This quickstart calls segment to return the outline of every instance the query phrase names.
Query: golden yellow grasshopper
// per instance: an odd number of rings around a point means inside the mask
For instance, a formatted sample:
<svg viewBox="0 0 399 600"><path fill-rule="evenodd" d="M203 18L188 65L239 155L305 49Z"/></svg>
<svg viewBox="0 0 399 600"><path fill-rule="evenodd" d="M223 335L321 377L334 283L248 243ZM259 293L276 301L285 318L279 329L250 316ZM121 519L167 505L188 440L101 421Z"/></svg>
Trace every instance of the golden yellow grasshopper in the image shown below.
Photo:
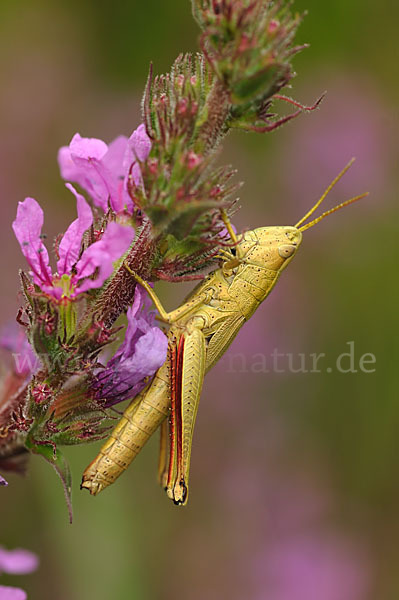
<svg viewBox="0 0 399 600"><path fill-rule="evenodd" d="M168 357L151 382L131 403L94 460L84 471L81 487L87 488L93 496L115 481L140 451L151 435L161 426L161 444L159 466L159 478L169 497L177 504L187 503L191 448L193 432L204 376L225 352L244 323L248 320L274 287L280 275L295 255L302 241L302 232L333 212L367 195L363 194L344 202L304 225L332 188L352 164L353 159L330 185L312 209L294 226L262 227L245 233L238 239L225 213L222 214L233 245L221 251L221 263L219 268L209 274L193 291L182 306L167 314L156 295L148 284L132 272L137 281L147 290L159 312L160 319L170 325L168 333ZM167 417L169 417L169 436L170 440L169 463L167 459Z"/></svg>

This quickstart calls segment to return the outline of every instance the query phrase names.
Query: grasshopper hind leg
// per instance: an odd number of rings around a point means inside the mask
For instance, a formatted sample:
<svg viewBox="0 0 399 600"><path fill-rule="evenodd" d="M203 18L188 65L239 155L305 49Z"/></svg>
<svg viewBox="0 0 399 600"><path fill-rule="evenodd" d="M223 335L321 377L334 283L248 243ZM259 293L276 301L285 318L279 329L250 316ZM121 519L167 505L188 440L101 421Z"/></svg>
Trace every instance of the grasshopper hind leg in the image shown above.
<svg viewBox="0 0 399 600"><path fill-rule="evenodd" d="M165 490L167 489L168 469L168 463L167 459L168 455L168 421L169 420L165 419L160 426L160 445L159 450L158 473L158 481L161 487Z"/></svg>
<svg viewBox="0 0 399 600"><path fill-rule="evenodd" d="M171 403L170 426L170 442L169 465L166 489L167 495L177 505L186 505L188 498L191 451L194 428L205 372L206 344L202 330L203 320L196 319L189 324L172 350L170 387Z"/></svg>

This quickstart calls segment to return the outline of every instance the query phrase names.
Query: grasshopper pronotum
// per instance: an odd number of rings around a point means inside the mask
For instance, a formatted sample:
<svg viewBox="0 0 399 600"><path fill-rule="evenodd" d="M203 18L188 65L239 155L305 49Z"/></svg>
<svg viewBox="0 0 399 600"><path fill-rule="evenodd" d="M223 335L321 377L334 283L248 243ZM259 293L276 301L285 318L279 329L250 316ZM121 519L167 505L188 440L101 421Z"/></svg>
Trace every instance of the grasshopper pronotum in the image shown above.
<svg viewBox="0 0 399 600"><path fill-rule="evenodd" d="M167 314L156 295L148 284L132 272L132 276L147 290L159 312L160 319L169 324L168 339L168 357L151 382L131 403L94 460L84 471L81 487L87 488L93 496L115 481L132 461L152 434L161 426L161 444L159 466L159 478L169 497L177 504L185 504L187 500L192 437L204 376L223 354L231 343L244 323L248 320L274 287L280 275L295 255L302 240L302 233L330 214L362 198L368 194L359 195L329 210L310 222L304 224L320 205L331 189L350 167L353 159L334 180L314 206L295 226L262 227L245 233L238 240L226 215L222 215L233 243L231 248L221 250L221 266L207 276L193 291L182 306ZM167 417L169 417L170 441L169 462L167 467Z"/></svg>

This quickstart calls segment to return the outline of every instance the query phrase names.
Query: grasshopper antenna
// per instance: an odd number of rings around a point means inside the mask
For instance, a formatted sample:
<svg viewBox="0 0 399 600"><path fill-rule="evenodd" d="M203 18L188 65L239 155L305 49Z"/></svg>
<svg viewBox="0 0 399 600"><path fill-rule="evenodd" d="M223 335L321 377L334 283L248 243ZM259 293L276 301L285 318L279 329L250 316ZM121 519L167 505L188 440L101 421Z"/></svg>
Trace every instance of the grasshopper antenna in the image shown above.
<svg viewBox="0 0 399 600"><path fill-rule="evenodd" d="M314 213L324 200L328 194L339 181L345 174L353 164L356 160L354 156L339 174L335 178L327 188L320 198L316 203L300 220L295 226L297 229L303 223Z"/></svg>
<svg viewBox="0 0 399 600"><path fill-rule="evenodd" d="M349 205L369 195L369 191L362 194L354 197L323 213L319 217L297 229L302 232L312 227L329 215L344 207Z"/></svg>
<svg viewBox="0 0 399 600"><path fill-rule="evenodd" d="M316 203L300 220L294 227L298 228L301 232L317 224L322 219L336 211L363 198L369 194L368 192L362 194L350 199L327 211L316 219L304 225L302 225L318 208L329 193L350 168L356 159L353 157L339 174L334 179Z"/></svg>

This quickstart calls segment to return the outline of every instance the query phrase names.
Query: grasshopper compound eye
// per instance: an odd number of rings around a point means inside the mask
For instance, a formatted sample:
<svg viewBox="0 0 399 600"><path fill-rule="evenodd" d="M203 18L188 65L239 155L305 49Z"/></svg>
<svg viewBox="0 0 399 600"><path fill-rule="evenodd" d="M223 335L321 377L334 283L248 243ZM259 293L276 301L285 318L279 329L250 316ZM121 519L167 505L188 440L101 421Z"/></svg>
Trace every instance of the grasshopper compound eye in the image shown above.
<svg viewBox="0 0 399 600"><path fill-rule="evenodd" d="M278 252L281 258L288 258L293 255L297 247L297 246L290 244L284 244L280 246L279 245Z"/></svg>

